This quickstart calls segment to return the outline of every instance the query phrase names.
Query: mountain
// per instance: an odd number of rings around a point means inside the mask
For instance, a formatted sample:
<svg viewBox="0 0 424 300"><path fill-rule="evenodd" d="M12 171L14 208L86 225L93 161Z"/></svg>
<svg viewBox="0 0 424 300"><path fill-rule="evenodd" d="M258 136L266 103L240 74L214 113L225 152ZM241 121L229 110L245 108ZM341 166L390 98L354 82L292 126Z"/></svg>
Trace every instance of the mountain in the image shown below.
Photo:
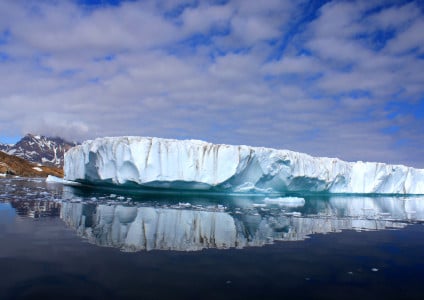
<svg viewBox="0 0 424 300"><path fill-rule="evenodd" d="M0 174L6 174L27 177L46 177L49 175L53 175L59 177L63 177L63 170L60 168L52 166L41 166L37 164L31 163L24 159L16 156L10 155L0 151Z"/></svg>
<svg viewBox="0 0 424 300"><path fill-rule="evenodd" d="M67 150L76 145L76 143L69 142L59 137L50 137L28 134L14 145L5 145L0 144L0 150L10 155L16 156L37 164L40 164L48 166L63 167L63 161L64 154Z"/></svg>
<svg viewBox="0 0 424 300"><path fill-rule="evenodd" d="M0 142L0 151L7 152L9 148L13 146L14 145L2 144Z"/></svg>

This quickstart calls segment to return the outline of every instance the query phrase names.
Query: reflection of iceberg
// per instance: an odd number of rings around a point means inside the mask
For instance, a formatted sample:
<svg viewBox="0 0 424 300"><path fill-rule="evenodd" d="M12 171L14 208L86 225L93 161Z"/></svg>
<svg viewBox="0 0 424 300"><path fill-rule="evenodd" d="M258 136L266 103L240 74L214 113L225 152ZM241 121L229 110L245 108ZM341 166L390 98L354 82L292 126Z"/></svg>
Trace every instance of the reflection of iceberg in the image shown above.
<svg viewBox="0 0 424 300"><path fill-rule="evenodd" d="M372 219L391 216L390 218L398 220L424 220L424 197L383 197L379 198L363 197L356 197L352 198L344 197L331 197L329 201L329 205L337 210L339 214L342 214L347 217L371 218Z"/></svg>
<svg viewBox="0 0 424 300"><path fill-rule="evenodd" d="M352 198L340 197L327 200L311 200L304 205L308 209L302 213L302 217L296 214L291 214L280 208L251 207L243 211L231 212L127 206L120 204L100 204L77 202L62 202L61 218L70 226L76 229L81 236L98 245L118 247L126 251L151 250L156 249L167 250L190 251L212 248L226 249L232 247L241 248L251 246L260 246L277 241L287 241L302 240L315 233L329 233L348 229L363 230L377 230L389 228L402 228L410 222L424 220L424 199L416 198Z"/></svg>
<svg viewBox="0 0 424 300"><path fill-rule="evenodd" d="M64 202L61 217L71 226L78 229L79 233L85 236L96 244L120 247L126 250L149 250L156 249L179 250L199 250L205 248L227 248L236 246L236 229L234 220L228 213L173 209L157 209L149 207L131 207L119 205L100 205L96 206L88 204Z"/></svg>
<svg viewBox="0 0 424 300"><path fill-rule="evenodd" d="M195 140L182 141L156 138L132 137L117 137L115 138L102 138L86 142L69 150L65 155L65 179L93 184L109 184L148 188L195 190L204 190L216 192L231 192L242 193L251 192L270 193L303 192L352 193L409 194L424 194L424 170L411 168L406 166L367 162L346 162L338 159L313 157L306 154L285 150L243 146L217 145Z"/></svg>

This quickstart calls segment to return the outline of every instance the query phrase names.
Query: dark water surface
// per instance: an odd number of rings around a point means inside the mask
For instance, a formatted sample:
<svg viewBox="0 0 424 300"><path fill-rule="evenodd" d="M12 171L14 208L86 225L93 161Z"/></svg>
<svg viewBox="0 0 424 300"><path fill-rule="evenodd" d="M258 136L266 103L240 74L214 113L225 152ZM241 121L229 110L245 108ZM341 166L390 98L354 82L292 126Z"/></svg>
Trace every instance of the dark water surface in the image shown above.
<svg viewBox="0 0 424 300"><path fill-rule="evenodd" d="M0 299L295 299L422 299L424 291L424 227L421 223L424 219L424 197L311 197L282 199L207 197L164 196L160 197L125 194L121 192L81 190L56 184L46 184L42 180L1 178L0 186Z"/></svg>

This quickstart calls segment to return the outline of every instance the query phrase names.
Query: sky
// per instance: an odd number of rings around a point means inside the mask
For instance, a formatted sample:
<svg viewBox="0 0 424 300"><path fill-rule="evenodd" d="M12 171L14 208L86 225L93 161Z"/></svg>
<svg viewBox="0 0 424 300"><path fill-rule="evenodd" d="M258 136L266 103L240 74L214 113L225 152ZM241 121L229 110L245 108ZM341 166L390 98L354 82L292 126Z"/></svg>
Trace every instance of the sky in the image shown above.
<svg viewBox="0 0 424 300"><path fill-rule="evenodd" d="M110 0L2 0L0 7L0 142L12 143L27 133L59 136L76 142L97 137L131 135L184 139L200 139L215 143L252 145L305 152L315 156L336 157L350 161L378 161L424 168L424 1L320 1L264 0L258 1L236 0L223 1L159 0L128 1Z"/></svg>

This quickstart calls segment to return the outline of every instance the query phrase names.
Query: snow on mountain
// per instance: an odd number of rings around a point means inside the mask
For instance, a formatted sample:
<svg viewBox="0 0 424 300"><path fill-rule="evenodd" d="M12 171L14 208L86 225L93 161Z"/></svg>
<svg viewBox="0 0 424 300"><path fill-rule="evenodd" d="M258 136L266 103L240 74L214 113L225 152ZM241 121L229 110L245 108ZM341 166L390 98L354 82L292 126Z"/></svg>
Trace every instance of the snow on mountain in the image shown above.
<svg viewBox="0 0 424 300"><path fill-rule="evenodd" d="M0 151L7 152L9 148L13 146L14 145L4 144L0 143Z"/></svg>
<svg viewBox="0 0 424 300"><path fill-rule="evenodd" d="M64 171L66 180L95 184L134 185L145 188L155 188L195 190L230 193L266 193L308 192L371 194L424 194L424 169L415 169L407 166L370 162L346 162L336 158L314 157L306 154L285 150L244 146L218 145L196 140L178 140L144 137L108 137L85 142L69 150L65 155Z"/></svg>
<svg viewBox="0 0 424 300"><path fill-rule="evenodd" d="M27 160L34 163L38 163L51 166L62 167L64 154L68 149L76 145L75 143L71 143L66 141L61 138L57 137L54 138L37 135L28 134L14 145L0 145L0 150L10 155L13 155Z"/></svg>
<svg viewBox="0 0 424 300"><path fill-rule="evenodd" d="M63 177L63 172L62 168L58 168L53 166L43 166L36 164L30 162L22 158L12 155L0 151L0 176L12 175L26 177L47 177L48 175L52 175L58 177Z"/></svg>

